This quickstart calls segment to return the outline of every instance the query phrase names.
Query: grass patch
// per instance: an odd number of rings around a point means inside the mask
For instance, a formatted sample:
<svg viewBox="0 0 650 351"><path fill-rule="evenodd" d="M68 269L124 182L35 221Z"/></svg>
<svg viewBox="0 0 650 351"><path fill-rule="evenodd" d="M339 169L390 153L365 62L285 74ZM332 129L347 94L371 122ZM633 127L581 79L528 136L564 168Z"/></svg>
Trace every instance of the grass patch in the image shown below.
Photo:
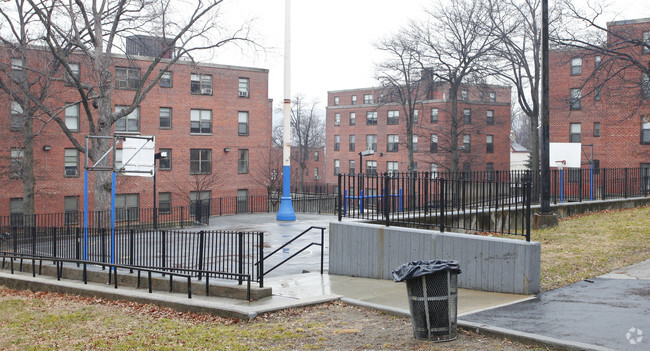
<svg viewBox="0 0 650 351"><path fill-rule="evenodd" d="M616 210L606 211L585 215L574 216L560 221L557 227L540 230L531 231L531 240L541 242L541 282L542 290L549 290L603 274L650 258L650 207L645 207L626 210Z"/></svg>

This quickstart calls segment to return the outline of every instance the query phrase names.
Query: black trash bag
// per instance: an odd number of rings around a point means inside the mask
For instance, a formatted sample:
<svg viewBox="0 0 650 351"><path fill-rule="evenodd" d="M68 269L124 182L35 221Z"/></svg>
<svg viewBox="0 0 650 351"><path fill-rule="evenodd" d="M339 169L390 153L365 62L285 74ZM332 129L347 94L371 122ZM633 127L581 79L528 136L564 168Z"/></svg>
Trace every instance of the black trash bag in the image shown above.
<svg viewBox="0 0 650 351"><path fill-rule="evenodd" d="M431 274L438 272L450 271L460 275L461 271L458 262L453 260L429 260L425 261L415 261L404 264L395 269L392 273L393 278L395 282L400 282L406 280Z"/></svg>

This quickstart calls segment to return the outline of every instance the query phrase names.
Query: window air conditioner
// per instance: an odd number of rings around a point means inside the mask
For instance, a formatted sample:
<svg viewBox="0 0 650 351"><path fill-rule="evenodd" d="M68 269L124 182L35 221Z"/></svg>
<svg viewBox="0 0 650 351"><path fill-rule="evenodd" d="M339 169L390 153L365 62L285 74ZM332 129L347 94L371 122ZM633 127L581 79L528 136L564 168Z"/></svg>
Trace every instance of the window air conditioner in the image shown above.
<svg viewBox="0 0 650 351"><path fill-rule="evenodd" d="M248 97L248 91L239 91L239 97Z"/></svg>

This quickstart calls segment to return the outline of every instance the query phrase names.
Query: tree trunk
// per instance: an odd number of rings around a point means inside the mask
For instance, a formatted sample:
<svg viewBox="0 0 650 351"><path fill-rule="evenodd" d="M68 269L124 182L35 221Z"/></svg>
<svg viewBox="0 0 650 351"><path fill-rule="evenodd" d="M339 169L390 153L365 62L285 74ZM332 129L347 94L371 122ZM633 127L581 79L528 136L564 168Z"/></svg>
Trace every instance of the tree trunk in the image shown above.
<svg viewBox="0 0 650 351"><path fill-rule="evenodd" d="M35 201L34 203L35 189L34 162L33 137L33 120L31 116L24 116L23 133L23 137L24 149L22 170L23 192L23 214L30 217L35 214ZM25 103L24 111L28 111L29 107L29 103Z"/></svg>

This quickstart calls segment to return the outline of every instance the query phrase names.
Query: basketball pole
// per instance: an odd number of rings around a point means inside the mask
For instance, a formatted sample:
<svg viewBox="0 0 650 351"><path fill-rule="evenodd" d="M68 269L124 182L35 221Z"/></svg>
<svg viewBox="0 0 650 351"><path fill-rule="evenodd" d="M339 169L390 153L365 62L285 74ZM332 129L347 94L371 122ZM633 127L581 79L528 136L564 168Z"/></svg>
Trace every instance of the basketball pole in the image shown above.
<svg viewBox="0 0 650 351"><path fill-rule="evenodd" d="M290 169L291 146L291 107L290 72L290 0L285 0L285 34L284 61L284 93L283 116L283 193L279 210L277 214L276 219L280 221L295 221L296 217L292 204L290 189L291 167Z"/></svg>

